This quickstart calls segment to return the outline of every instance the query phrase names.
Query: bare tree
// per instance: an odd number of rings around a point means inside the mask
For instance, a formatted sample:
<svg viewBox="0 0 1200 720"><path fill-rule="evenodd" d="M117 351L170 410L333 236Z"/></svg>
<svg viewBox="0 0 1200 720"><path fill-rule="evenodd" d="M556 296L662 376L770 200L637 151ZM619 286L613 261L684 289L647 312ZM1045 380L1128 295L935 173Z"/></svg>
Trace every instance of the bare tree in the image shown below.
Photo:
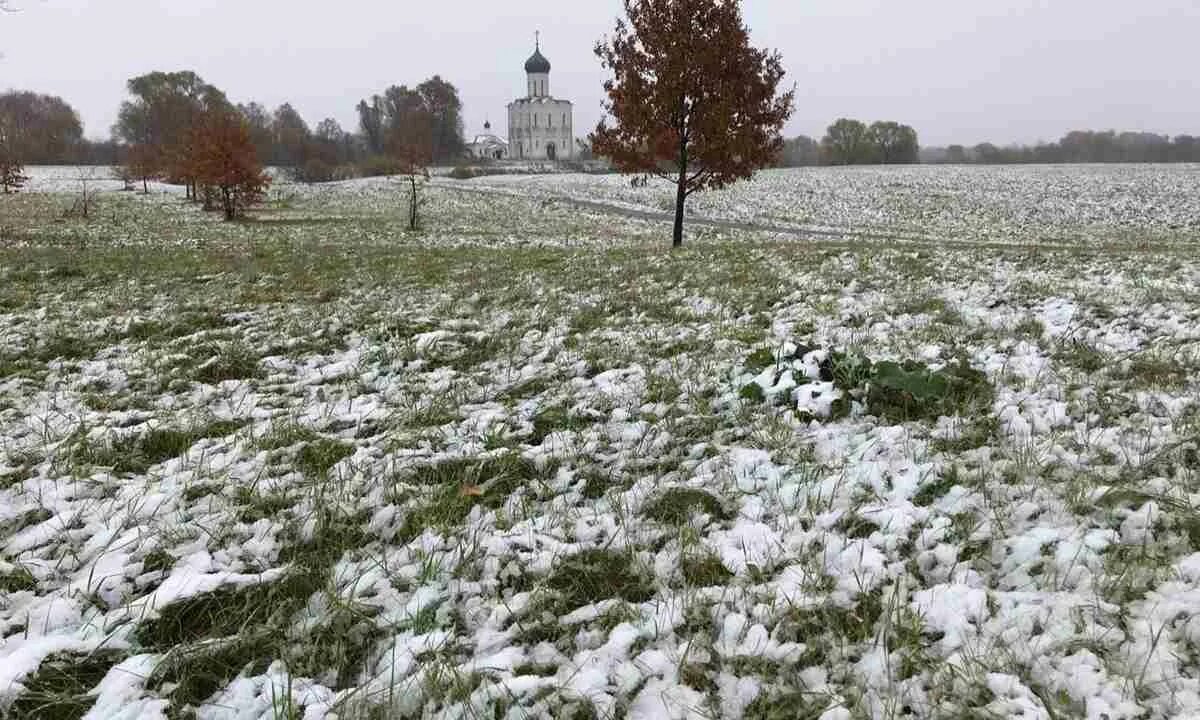
<svg viewBox="0 0 1200 720"><path fill-rule="evenodd" d="M91 212L95 207L97 191L93 183L97 180L94 168L88 167L79 168L78 177L80 192L73 202L72 206L63 214L67 217L77 217L90 220Z"/></svg>
<svg viewBox="0 0 1200 720"><path fill-rule="evenodd" d="M415 232L420 226L420 208L424 206L426 202L423 192L430 178L427 166L432 156L425 148L417 147L407 147L397 151L400 169L400 183L408 185L408 229Z"/></svg>

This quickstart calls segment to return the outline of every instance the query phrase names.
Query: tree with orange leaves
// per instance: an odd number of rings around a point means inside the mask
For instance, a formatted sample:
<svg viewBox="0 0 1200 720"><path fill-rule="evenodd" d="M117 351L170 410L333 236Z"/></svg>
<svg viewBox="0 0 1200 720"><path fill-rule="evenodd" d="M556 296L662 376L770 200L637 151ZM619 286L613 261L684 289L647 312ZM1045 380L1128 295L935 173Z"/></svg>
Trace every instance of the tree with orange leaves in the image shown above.
<svg viewBox="0 0 1200 720"><path fill-rule="evenodd" d="M242 118L230 112L212 112L197 129L194 145L195 149L194 161L188 163L188 170L195 173L193 177L201 188L210 188L217 193L226 220L234 220L247 208L261 201L271 181L259 161L249 128Z"/></svg>
<svg viewBox="0 0 1200 720"><path fill-rule="evenodd" d="M24 174L23 160L18 156L17 144L15 136L16 132L0 116L0 190L6 195L20 190L29 179Z"/></svg>
<svg viewBox="0 0 1200 720"><path fill-rule="evenodd" d="M147 144L137 144L126 148L123 169L123 174L129 184L140 179L143 186L143 194L149 194L148 182L159 177L161 162L155 148Z"/></svg>
<svg viewBox="0 0 1200 720"><path fill-rule="evenodd" d="M434 156L433 124L432 117L419 117L410 126L393 131L387 141L388 148L398 162L399 173L403 183L408 185L408 229L414 231L418 229L420 224L419 209L425 203L420 193L429 179L428 167Z"/></svg>
<svg viewBox="0 0 1200 720"><path fill-rule="evenodd" d="M677 185L673 246L682 246L684 209L687 198L697 191L722 188L773 162L783 145L781 129L793 111L794 91L778 94L778 87L784 75L780 54L752 48L737 0L623 0L627 20L618 20L614 36L599 43L594 51L614 76L604 84L607 97L605 108L616 124L602 120L590 138L595 154L607 157L623 172L650 173Z"/></svg>

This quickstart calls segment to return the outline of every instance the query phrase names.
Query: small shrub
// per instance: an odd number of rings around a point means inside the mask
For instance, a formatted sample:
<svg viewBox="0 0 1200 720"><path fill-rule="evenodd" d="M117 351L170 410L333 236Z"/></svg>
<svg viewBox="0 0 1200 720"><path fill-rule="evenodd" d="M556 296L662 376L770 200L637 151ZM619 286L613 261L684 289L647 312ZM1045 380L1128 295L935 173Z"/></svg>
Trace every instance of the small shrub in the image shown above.
<svg viewBox="0 0 1200 720"><path fill-rule="evenodd" d="M890 362L879 363L869 385L867 400L869 411L893 422L920 419L935 419L942 415L969 414L971 408L990 405L994 390L983 373L960 361L949 364L935 372L918 363L912 362L901 364Z"/></svg>

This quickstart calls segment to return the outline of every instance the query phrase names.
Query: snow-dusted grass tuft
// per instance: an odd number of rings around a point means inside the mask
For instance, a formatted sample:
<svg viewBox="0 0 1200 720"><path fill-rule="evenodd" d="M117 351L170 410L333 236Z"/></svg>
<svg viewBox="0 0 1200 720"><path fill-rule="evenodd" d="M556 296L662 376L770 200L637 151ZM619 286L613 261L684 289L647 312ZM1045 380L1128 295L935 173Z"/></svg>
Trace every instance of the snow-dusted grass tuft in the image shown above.
<svg viewBox="0 0 1200 720"><path fill-rule="evenodd" d="M148 195L104 191L90 220L63 216L75 173L44 170L29 193L0 201L0 717L43 718L680 718L1172 718L1200 714L1200 303L1195 174L1187 168L917 169L777 173L696 204L697 213L728 220L818 226L847 234L803 244L764 232L695 226L685 249L667 253L660 225L563 202L561 196L653 208L655 189L629 191L612 178L494 179L434 184L425 231L405 232L396 190L383 180L275 188L269 206L247 223L216 223L161 185Z"/></svg>

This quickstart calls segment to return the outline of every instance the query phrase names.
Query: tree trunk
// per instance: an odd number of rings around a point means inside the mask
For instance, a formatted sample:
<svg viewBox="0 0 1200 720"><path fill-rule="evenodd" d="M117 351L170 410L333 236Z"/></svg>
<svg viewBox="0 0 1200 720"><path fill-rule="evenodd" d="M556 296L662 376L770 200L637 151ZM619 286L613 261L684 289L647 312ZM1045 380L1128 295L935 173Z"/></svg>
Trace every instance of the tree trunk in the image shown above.
<svg viewBox="0 0 1200 720"><path fill-rule="evenodd" d="M227 188L222 188L223 200L226 221L231 221L235 219L236 215L236 205L232 193Z"/></svg>
<svg viewBox="0 0 1200 720"><path fill-rule="evenodd" d="M144 177L142 178L143 182L143 194L149 195L148 186L148 179Z"/></svg>
<svg viewBox="0 0 1200 720"><path fill-rule="evenodd" d="M680 168L677 186L676 210L673 235L673 248L681 247L683 243L684 210L687 196L688 162L688 149L686 140L681 138L679 150L679 164Z"/></svg>
<svg viewBox="0 0 1200 720"><path fill-rule="evenodd" d="M413 231L417 229L418 218L417 195L417 190L415 177L409 177L411 187L409 229Z"/></svg>

